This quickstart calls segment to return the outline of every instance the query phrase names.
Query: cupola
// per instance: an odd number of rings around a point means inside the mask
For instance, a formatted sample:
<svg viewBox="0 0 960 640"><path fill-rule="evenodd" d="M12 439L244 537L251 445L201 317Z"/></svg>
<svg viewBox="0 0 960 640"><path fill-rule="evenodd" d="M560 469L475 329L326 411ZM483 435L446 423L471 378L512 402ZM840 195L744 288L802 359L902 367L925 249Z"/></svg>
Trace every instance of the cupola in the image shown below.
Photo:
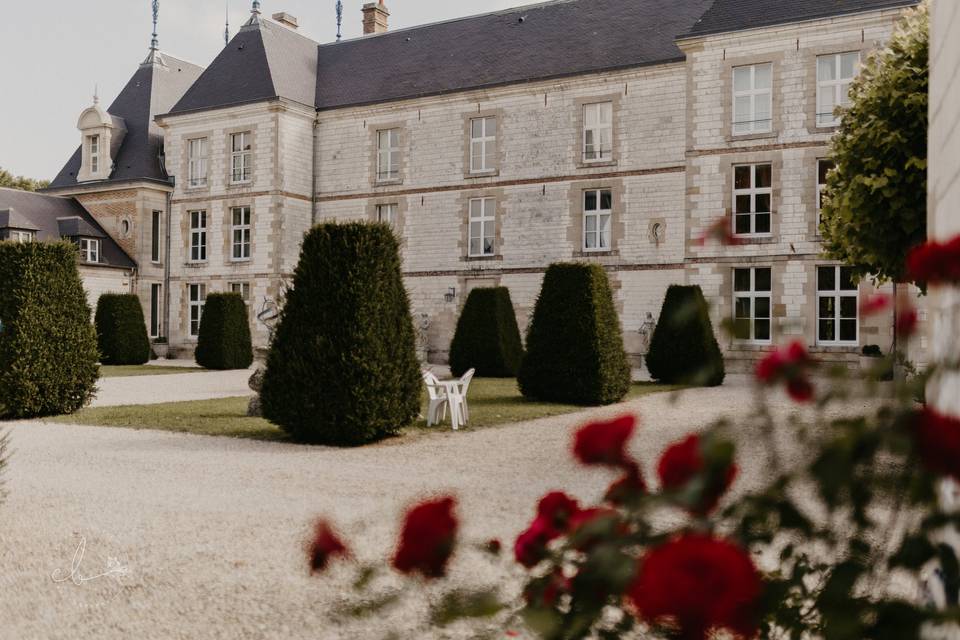
<svg viewBox="0 0 960 640"><path fill-rule="evenodd" d="M113 161L126 133L126 129L123 119L111 115L100 105L98 97L95 93L93 104L81 113L77 126L81 133L81 166L77 176L78 182L109 179L112 169Z"/></svg>

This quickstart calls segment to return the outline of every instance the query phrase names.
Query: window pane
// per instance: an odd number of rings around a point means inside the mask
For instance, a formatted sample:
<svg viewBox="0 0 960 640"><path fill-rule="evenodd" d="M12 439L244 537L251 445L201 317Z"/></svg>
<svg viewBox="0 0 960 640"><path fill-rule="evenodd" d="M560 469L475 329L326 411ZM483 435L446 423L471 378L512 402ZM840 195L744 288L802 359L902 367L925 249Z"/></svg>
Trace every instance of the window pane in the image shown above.
<svg viewBox="0 0 960 640"><path fill-rule="evenodd" d="M586 191L585 194L585 210L589 211L593 211L597 210L597 191Z"/></svg>
<svg viewBox="0 0 960 640"><path fill-rule="evenodd" d="M746 214L744 215L737 215L735 223L735 234L749 234L752 232L751 225L751 214Z"/></svg>
<svg viewBox="0 0 960 640"><path fill-rule="evenodd" d="M747 165L748 166L738 166L734 168L735 176L735 189L748 189L751 185L751 167Z"/></svg>
<svg viewBox="0 0 960 640"><path fill-rule="evenodd" d="M832 291L836 290L836 269L833 267L818 267L818 291Z"/></svg>
<svg viewBox="0 0 960 640"><path fill-rule="evenodd" d="M594 233L597 229L597 216L591 215L592 216L587 216L585 221L587 233Z"/></svg>
<svg viewBox="0 0 960 640"><path fill-rule="evenodd" d="M770 212L771 210L771 195L768 193L758 193L755 197L755 211L763 213Z"/></svg>
<svg viewBox="0 0 960 640"><path fill-rule="evenodd" d="M734 122L741 123L746 123L752 120L751 113L750 115L752 100L750 96L741 96L736 98L735 105Z"/></svg>
<svg viewBox="0 0 960 640"><path fill-rule="evenodd" d="M756 320L754 324L754 331L755 335L754 338L759 341L765 341L770 340L771 333L770 330L771 324L769 320Z"/></svg>
<svg viewBox="0 0 960 640"><path fill-rule="evenodd" d="M771 316L770 298L766 297L759 297L755 299L755 317L758 319L769 319Z"/></svg>
<svg viewBox="0 0 960 640"><path fill-rule="evenodd" d="M754 290L761 292L771 291L772 273L771 268L761 268L755 270L755 285Z"/></svg>
<svg viewBox="0 0 960 640"><path fill-rule="evenodd" d="M603 190L605 191L601 191L600 204L600 208L604 210L612 210L612 192L608 190Z"/></svg>
<svg viewBox="0 0 960 640"><path fill-rule="evenodd" d="M750 291L751 289L751 275L749 269L734 269L734 290L739 292Z"/></svg>
<svg viewBox="0 0 960 640"><path fill-rule="evenodd" d="M817 58L818 82L832 81L836 79L835 72L835 63L834 56L822 56Z"/></svg>
<svg viewBox="0 0 960 640"><path fill-rule="evenodd" d="M856 319L858 310L857 298L854 296L843 296L840 300L840 317L844 319Z"/></svg>
<svg viewBox="0 0 960 640"><path fill-rule="evenodd" d="M818 328L818 339L822 341L836 341L835 324L834 320L820 320Z"/></svg>
<svg viewBox="0 0 960 640"><path fill-rule="evenodd" d="M757 96L755 102L755 109L754 118L756 126L762 128L769 127L770 123L768 122L771 118L772 104L772 95L768 93L766 94Z"/></svg>
<svg viewBox="0 0 960 640"><path fill-rule="evenodd" d="M859 54L855 52L843 54L841 57L841 64L840 77L844 79L849 79L854 77L856 71L856 67L859 61Z"/></svg>
<svg viewBox="0 0 960 640"><path fill-rule="evenodd" d="M478 255L480 252L480 243L481 241L479 237L473 236L470 240L470 255Z"/></svg>
<svg viewBox="0 0 960 640"><path fill-rule="evenodd" d="M848 267L840 267L840 289L847 291L855 290L858 288L854 285L853 278L853 269Z"/></svg>
<svg viewBox="0 0 960 640"><path fill-rule="evenodd" d="M750 78L751 74L751 67L738 67L733 70L734 76L734 90L738 92L750 90L751 86Z"/></svg>
<svg viewBox="0 0 960 640"><path fill-rule="evenodd" d="M486 119L485 123L486 129L485 133L487 137L495 137L497 132L497 121L495 117L491 117Z"/></svg>
<svg viewBox="0 0 960 640"><path fill-rule="evenodd" d="M751 316L751 311L752 307L750 298L735 298L735 318L745 318L749 319Z"/></svg>
<svg viewBox="0 0 960 640"><path fill-rule="evenodd" d="M833 161L829 160L819 160L818 163L818 184L826 184L827 180L827 174L833 169L835 165Z"/></svg>
<svg viewBox="0 0 960 640"><path fill-rule="evenodd" d="M835 298L831 296L832 297L819 297L819 315L821 319L832 319L836 317L836 306Z"/></svg>
<svg viewBox="0 0 960 640"><path fill-rule="evenodd" d="M760 188L770 188L772 184L772 165L768 164L756 165L755 172L755 187Z"/></svg>
<svg viewBox="0 0 960 640"><path fill-rule="evenodd" d="M470 205L470 214L471 218L479 218L482 214L482 200L471 200Z"/></svg>
<svg viewBox="0 0 960 640"><path fill-rule="evenodd" d="M489 237L484 238L484 254L489 255L494 253L493 244L493 238Z"/></svg>
<svg viewBox="0 0 960 640"><path fill-rule="evenodd" d="M857 320L840 320L840 341L852 342L857 340Z"/></svg>
<svg viewBox="0 0 960 640"><path fill-rule="evenodd" d="M472 138L479 138L483 137L483 121L480 119L475 119L471 121L472 129Z"/></svg>
<svg viewBox="0 0 960 640"><path fill-rule="evenodd" d="M738 195L735 199L735 213L747 213L751 212L751 195Z"/></svg>
<svg viewBox="0 0 960 640"><path fill-rule="evenodd" d="M761 213L755 215L755 233L760 234L766 234L771 232L771 215Z"/></svg>
<svg viewBox="0 0 960 640"><path fill-rule="evenodd" d="M734 320L734 337L738 340L747 340L751 339L751 321L747 318L739 318Z"/></svg>
<svg viewBox="0 0 960 640"><path fill-rule="evenodd" d="M772 87L772 64L768 63L767 64L757 65L755 67L755 74L754 87L757 89L768 89Z"/></svg>

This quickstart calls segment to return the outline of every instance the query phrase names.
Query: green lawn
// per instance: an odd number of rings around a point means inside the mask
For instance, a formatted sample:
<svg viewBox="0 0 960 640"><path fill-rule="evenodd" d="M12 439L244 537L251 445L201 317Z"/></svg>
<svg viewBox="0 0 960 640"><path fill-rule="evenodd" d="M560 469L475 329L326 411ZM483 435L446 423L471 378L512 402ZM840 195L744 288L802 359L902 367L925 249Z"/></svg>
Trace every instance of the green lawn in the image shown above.
<svg viewBox="0 0 960 640"><path fill-rule="evenodd" d="M125 377L180 374L204 372L206 369L185 367L161 366L141 365L117 366L101 365L100 372L102 378Z"/></svg>
<svg viewBox="0 0 960 640"><path fill-rule="evenodd" d="M228 398L224 399L119 407L89 408L72 415L53 418L52 422L140 429L151 429L207 435L246 438L261 440L283 440L287 437L280 429L263 419L245 417L248 398ZM528 401L519 394L515 379L474 379L468 397L471 419L468 429L475 429L564 414L582 410L579 406ZM653 393L677 390L679 388L649 383L634 383L628 396L628 400ZM419 434L428 431L424 420L420 420L407 430L407 435ZM428 430L449 430L449 423Z"/></svg>

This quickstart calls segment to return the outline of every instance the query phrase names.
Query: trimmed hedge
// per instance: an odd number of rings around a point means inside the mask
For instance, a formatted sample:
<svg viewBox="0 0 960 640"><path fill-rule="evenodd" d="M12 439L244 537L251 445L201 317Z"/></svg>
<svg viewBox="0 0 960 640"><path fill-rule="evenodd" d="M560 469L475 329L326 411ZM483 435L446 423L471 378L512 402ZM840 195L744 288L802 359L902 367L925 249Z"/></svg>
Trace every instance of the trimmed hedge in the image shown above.
<svg viewBox="0 0 960 640"><path fill-rule="evenodd" d="M699 286L687 286L673 285L668 288L658 323L654 332L646 360L648 370L654 379L665 384L681 384L697 386L720 386L725 378L724 360L715 336L709 314L709 307Z"/></svg>
<svg viewBox="0 0 960 640"><path fill-rule="evenodd" d="M66 242L48 243L19 243L0 242L0 417L19 419L72 413L88 403L96 390L95 384L99 376L97 338L77 267L77 249Z"/></svg>
<svg viewBox="0 0 960 640"><path fill-rule="evenodd" d="M236 293L212 293L207 295L204 305L198 335L198 343L195 352L196 362L204 368L218 370L246 369L253 363L253 354L247 308L241 296Z"/></svg>
<svg viewBox="0 0 960 640"><path fill-rule="evenodd" d="M615 403L623 399L629 390L631 382L631 371L624 348L620 324L607 276L603 268L596 264L563 263L550 265L546 273L527 336L527 348L518 377L519 386L524 396L541 400L586 405L602 405Z"/></svg>
<svg viewBox="0 0 960 640"><path fill-rule="evenodd" d="M104 365L139 365L148 362L150 357L150 345L141 304L138 297L132 294L103 294L98 301L95 317L95 323L101 360Z"/></svg>
<svg viewBox="0 0 960 640"><path fill-rule="evenodd" d="M469 295L457 323L456 331L450 346L450 368L454 376L461 376L471 368L475 368L477 377L516 377L523 355L523 348L509 289L503 287L474 289Z"/></svg>
<svg viewBox="0 0 960 640"><path fill-rule="evenodd" d="M416 354L415 335L407 294L402 279L398 240L386 224L353 223L343 224L327 223L315 227L305 236L300 257L270 350L261 394L264 416L292 435L298 441L339 446L357 446L394 435L415 419L420 410L421 374Z"/></svg>

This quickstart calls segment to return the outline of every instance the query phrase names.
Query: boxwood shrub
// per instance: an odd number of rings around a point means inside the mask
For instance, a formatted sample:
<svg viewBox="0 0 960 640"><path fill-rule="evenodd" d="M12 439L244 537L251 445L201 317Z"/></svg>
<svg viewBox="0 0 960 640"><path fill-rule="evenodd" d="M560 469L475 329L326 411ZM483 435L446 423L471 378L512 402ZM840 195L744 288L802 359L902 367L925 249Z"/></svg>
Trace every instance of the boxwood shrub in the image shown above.
<svg viewBox="0 0 960 640"><path fill-rule="evenodd" d="M450 369L455 376L461 376L471 368L475 368L477 377L516 377L523 354L523 347L509 290L504 287L474 289L469 295L459 318L450 349Z"/></svg>
<svg viewBox="0 0 960 640"><path fill-rule="evenodd" d="M709 314L709 307L699 286L687 286L673 285L668 288L659 319L652 338L646 361L648 371L655 380L667 384L681 384L697 386L717 386L722 384L725 376L724 360L715 336Z"/></svg>
<svg viewBox="0 0 960 640"><path fill-rule="evenodd" d="M0 417L20 419L72 413L87 404L95 392L95 385L99 376L97 338L91 319L91 311L78 273L76 248L68 243L18 243L0 242Z"/></svg>
<svg viewBox="0 0 960 640"><path fill-rule="evenodd" d="M95 323L101 359L101 363L109 365L139 365L148 362L150 355L150 345L141 304L138 297L132 294L103 294L98 301L95 317Z"/></svg>
<svg viewBox="0 0 960 640"><path fill-rule="evenodd" d="M604 405L621 401L630 389L631 371L624 348L620 324L607 276L603 268L596 264L562 263L551 265L546 272L527 335L527 348L518 377L519 386L524 396L535 399L584 405Z"/></svg>
<svg viewBox="0 0 960 640"><path fill-rule="evenodd" d="M314 227L304 239L299 260L270 349L261 395L264 416L302 442L355 447L393 435L413 421L420 411L421 374L416 356L415 335L407 294L402 279L398 243L389 225L358 223L341 224L329 223Z"/></svg>
<svg viewBox="0 0 960 640"><path fill-rule="evenodd" d="M246 369L253 363L253 355L247 308L239 293L212 293L207 295L202 313L195 356L196 362L204 368L218 370Z"/></svg>

